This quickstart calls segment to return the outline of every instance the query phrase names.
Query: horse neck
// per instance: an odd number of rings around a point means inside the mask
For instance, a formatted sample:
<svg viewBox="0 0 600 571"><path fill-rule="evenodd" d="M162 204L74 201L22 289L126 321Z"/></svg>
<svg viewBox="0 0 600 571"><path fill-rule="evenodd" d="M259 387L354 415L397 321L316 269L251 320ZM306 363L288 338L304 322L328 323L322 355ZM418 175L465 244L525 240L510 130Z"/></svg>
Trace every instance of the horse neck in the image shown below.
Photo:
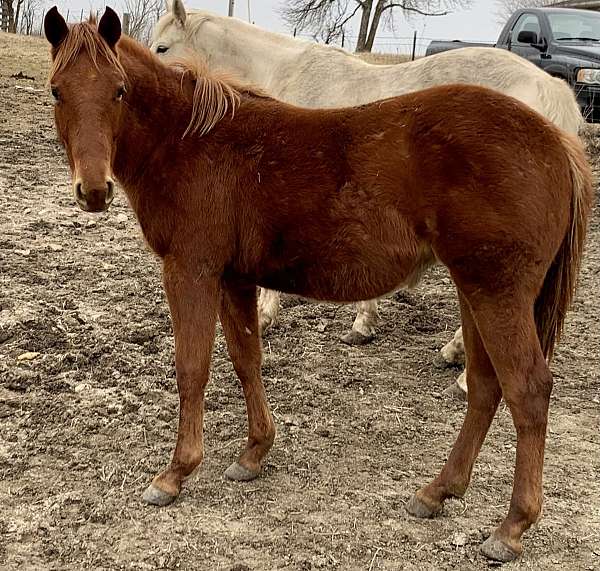
<svg viewBox="0 0 600 571"><path fill-rule="evenodd" d="M135 209L137 187L142 181L152 177L152 171L155 166L152 158L156 150L170 144L169 141L179 141L190 119L192 106L191 94L181 88L181 75L163 65L128 38L124 44L120 44L120 60L127 75L129 85L117 140L117 152L113 165L115 174L124 187Z"/></svg>
<svg viewBox="0 0 600 571"><path fill-rule="evenodd" d="M218 44L211 52L211 67L231 72L244 83L257 86L271 94L271 87L281 76L282 71L288 68L309 48L310 44L292 39L280 34L269 32L248 24L229 19L219 20L218 25L227 30L231 29L231 33L223 34ZM202 52L206 49L202 36L201 26L195 36L195 42Z"/></svg>

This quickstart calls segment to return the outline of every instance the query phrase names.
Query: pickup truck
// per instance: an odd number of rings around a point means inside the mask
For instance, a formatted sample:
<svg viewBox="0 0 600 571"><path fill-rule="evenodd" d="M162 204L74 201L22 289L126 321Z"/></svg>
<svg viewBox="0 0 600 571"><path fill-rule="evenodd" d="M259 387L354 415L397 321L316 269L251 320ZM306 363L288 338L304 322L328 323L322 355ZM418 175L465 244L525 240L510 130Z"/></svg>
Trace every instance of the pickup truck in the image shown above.
<svg viewBox="0 0 600 571"><path fill-rule="evenodd" d="M469 46L480 46L510 50L527 59L550 74L565 79L574 90L583 114L589 122L600 123L600 13L586 10L551 7L553 8L542 8L521 9L514 12L505 25L496 44L488 44L453 41L432 41L427 48L426 55Z"/></svg>

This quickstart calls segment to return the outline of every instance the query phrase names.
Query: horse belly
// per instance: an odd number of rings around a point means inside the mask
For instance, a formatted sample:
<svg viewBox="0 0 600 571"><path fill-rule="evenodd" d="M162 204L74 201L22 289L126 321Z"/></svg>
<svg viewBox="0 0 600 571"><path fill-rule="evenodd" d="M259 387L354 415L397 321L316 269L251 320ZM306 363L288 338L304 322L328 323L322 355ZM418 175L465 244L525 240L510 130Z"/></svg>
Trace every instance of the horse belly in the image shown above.
<svg viewBox="0 0 600 571"><path fill-rule="evenodd" d="M324 301L341 302L352 302L376 298L396 290L403 286L412 287L418 282L424 270L435 262L435 257L429 247L423 244L407 252L405 248L389 247L377 247L376 243L371 245L363 251L321 251L318 257L310 257L299 256L290 262L264 272L257 280L262 287Z"/></svg>

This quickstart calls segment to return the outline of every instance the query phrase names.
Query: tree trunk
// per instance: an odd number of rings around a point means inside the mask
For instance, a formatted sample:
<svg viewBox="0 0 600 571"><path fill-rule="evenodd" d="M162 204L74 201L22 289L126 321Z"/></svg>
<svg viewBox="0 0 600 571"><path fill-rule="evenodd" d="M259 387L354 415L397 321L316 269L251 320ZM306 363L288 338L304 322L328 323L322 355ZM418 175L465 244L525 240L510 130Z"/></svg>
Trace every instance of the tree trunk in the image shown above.
<svg viewBox="0 0 600 571"><path fill-rule="evenodd" d="M14 28L13 33L17 33L20 18L21 8L24 0L17 0L17 6L16 13L14 19L14 25L13 23Z"/></svg>
<svg viewBox="0 0 600 571"><path fill-rule="evenodd" d="M367 37L369 29L370 15L371 15L372 7L373 0L363 0L361 9L362 11L360 27L357 42L356 48L356 52L360 52L367 51L365 46L366 46Z"/></svg>
<svg viewBox="0 0 600 571"><path fill-rule="evenodd" d="M373 45L377 32L381 17L386 8L386 0L378 0L373 19L365 46L364 51L371 52Z"/></svg>

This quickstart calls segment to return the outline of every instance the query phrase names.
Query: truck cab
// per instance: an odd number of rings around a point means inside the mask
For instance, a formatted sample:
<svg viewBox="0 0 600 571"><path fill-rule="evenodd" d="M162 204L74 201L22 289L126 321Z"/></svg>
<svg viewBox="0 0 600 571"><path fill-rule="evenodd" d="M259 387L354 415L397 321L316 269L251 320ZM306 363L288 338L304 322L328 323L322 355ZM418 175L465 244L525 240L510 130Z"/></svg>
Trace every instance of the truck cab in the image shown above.
<svg viewBox="0 0 600 571"><path fill-rule="evenodd" d="M496 47L509 50L527 59L550 74L564 79L573 87L583 113L587 120L593 122L600 122L600 13L586 10L559 8L533 8L517 10L510 18L501 33Z"/></svg>

